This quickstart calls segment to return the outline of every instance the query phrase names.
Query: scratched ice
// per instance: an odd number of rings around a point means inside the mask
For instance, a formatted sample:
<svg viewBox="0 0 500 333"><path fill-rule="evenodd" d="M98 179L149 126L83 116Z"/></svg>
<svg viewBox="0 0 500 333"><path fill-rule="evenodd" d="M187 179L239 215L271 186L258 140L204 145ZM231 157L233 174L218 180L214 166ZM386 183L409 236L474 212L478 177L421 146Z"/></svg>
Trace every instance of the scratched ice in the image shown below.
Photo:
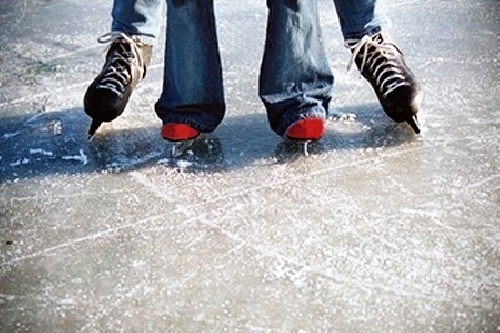
<svg viewBox="0 0 500 333"><path fill-rule="evenodd" d="M344 48L332 1L319 1L324 42L337 81L324 139L306 146L283 141L270 131L257 87L265 33L266 1L216 1L217 28L223 62L227 115L219 129L176 154L160 135L161 122L151 108L162 91L163 43L160 39L146 78L137 89L123 117L103 126L90 143L85 137L90 122L82 110L82 92L102 66L104 46L94 42L108 27L111 1L0 1L0 298L0 331L13 332L135 332L273 331L394 332L493 332L499 330L500 299L499 125L497 1L471 1L400 1L389 4L395 35L416 75L422 80L427 97L420 117L426 137L413 135L407 126L394 124L383 113L367 83L357 73L344 71L351 54Z"/></svg>

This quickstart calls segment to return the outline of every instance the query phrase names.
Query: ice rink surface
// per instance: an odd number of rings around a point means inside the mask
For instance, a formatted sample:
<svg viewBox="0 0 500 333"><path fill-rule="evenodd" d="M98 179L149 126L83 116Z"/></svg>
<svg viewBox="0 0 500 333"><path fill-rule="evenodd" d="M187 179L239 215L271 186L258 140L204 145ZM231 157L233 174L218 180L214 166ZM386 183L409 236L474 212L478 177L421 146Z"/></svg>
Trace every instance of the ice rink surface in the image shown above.
<svg viewBox="0 0 500 333"><path fill-rule="evenodd" d="M346 73L349 53L343 44L332 1L319 0L325 43L336 82L325 138L309 147L309 156L303 156L302 148L285 142L270 130L257 90L266 19L265 1L216 0L216 9L220 47L223 61L227 112L223 125L178 159L171 156L171 146L159 136L160 124L152 108L162 89L163 35L160 39L145 81L138 87L123 117L102 127L92 143L85 139L90 121L81 108L85 88L102 67L104 46L96 43L96 38L108 30L111 1L49 0L0 1L0 332L216 332L225 331L286 332L500 332L499 89L498 47L500 3L494 0L394 1L389 7L393 35L406 54L407 62L423 84L426 96L420 117L424 135L414 135L406 125L397 125L385 116L368 84L354 71Z"/></svg>

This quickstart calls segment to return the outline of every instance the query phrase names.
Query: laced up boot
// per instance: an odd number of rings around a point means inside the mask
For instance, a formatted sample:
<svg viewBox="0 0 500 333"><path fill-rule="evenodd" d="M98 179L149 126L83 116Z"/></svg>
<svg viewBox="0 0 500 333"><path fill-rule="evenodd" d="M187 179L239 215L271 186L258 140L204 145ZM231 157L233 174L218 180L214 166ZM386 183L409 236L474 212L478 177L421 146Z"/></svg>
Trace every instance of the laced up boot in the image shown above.
<svg viewBox="0 0 500 333"><path fill-rule="evenodd" d="M416 115L419 110L423 95L421 88L414 75L408 67L405 62L403 54L400 48L386 36L381 33L378 33L371 36L365 36L360 40L346 40L346 46L351 49L352 57L347 69L350 69L354 61L361 73L372 86L386 114L396 122L407 122L417 134L420 132Z"/></svg>
<svg viewBox="0 0 500 333"><path fill-rule="evenodd" d="M92 124L88 133L90 138L93 136L100 125L104 122L110 122L122 114L136 85L146 76L146 67L150 64L152 50L152 46L140 42L120 32L112 32L101 36L98 40L99 43L110 43L106 55L106 61L100 73L87 89L84 98L84 107L85 113L93 119Z"/></svg>

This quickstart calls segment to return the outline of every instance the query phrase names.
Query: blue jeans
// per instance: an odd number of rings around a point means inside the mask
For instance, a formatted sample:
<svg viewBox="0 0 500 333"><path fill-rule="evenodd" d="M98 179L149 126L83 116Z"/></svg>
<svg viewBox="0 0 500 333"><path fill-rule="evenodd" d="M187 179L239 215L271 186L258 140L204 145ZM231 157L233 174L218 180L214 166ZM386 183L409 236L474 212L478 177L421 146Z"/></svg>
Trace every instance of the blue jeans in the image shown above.
<svg viewBox="0 0 500 333"><path fill-rule="evenodd" d="M287 128L297 120L308 117L326 117L334 80L324 49L319 22L316 0L267 0L268 14L266 40L259 82L259 95L265 106L271 128L281 137ZM186 123L201 132L211 132L219 125L225 115L225 102L222 78L222 69L215 24L213 0L167 0L167 15L163 90L154 110L164 123ZM153 39L158 35L159 18L163 0L114 0L112 30ZM366 34L371 34L380 30L380 18L375 9L377 0L334 0L344 39L359 38Z"/></svg>

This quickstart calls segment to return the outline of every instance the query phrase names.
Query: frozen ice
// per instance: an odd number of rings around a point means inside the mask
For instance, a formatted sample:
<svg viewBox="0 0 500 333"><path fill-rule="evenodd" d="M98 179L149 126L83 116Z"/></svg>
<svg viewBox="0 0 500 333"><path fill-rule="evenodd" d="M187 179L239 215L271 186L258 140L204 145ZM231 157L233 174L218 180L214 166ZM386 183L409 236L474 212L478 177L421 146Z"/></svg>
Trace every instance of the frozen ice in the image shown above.
<svg viewBox="0 0 500 333"><path fill-rule="evenodd" d="M500 307L499 121L497 20L498 3L486 0L474 1L401 1L389 3L393 34L406 55L407 62L422 82L426 94L419 120L425 135L416 135L406 124L395 124L385 116L368 84L358 74L344 73L351 54L344 47L332 1L319 1L324 42L336 80L325 136L317 142L295 144L279 138L271 130L256 91L265 34L266 1L216 1L218 32L224 71L227 116L215 133L194 142L177 156L160 134L161 123L151 108L162 90L163 42L161 37L146 78L138 88L123 116L101 127L90 143L86 138L90 120L81 109L84 90L102 66L104 46L94 40L109 28L111 1L0 1L0 315L1 331L60 332L124 331L128 332L281 331L400 332L498 332Z"/></svg>

